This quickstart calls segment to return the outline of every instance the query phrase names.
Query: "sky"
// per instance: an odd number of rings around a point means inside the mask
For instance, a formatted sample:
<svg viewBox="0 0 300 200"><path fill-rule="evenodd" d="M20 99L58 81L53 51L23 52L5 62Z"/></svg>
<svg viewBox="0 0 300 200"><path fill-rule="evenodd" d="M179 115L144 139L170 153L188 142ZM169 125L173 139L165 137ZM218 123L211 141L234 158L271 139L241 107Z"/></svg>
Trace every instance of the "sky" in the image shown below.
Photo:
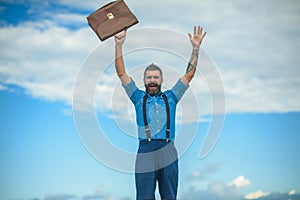
<svg viewBox="0 0 300 200"><path fill-rule="evenodd" d="M128 29L124 50L126 68L139 87L143 90L142 75L145 66L153 62L162 66L165 78L163 90L169 89L184 74L191 51L187 34L193 32L193 25L202 25L207 34L201 46L197 73L178 107L176 126L177 130L176 144L178 148L180 171L178 200L216 199L254 199L265 200L300 199L300 159L299 155L300 131L300 73L298 52L300 48L300 2L296 0L279 1L235 0L226 1L216 0L207 1L175 0L170 3L156 0L150 1L126 0L127 4L139 20L138 24ZM115 73L113 65L114 53L114 42L112 38L102 43L88 25L86 16L110 1L94 0L78 1L0 0L0 187L0 198L7 200L88 200L92 199L109 200L135 200L133 160L138 145L134 109L127 97Z"/></svg>

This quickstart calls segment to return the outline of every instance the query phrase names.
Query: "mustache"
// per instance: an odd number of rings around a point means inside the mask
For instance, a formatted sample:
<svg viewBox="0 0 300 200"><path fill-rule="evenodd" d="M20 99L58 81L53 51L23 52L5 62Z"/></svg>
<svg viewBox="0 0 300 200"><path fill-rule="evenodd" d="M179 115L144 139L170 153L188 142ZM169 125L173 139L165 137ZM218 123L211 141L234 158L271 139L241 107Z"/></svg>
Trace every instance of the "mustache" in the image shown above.
<svg viewBox="0 0 300 200"><path fill-rule="evenodd" d="M149 87L157 87L159 85L156 83L150 83L146 85Z"/></svg>

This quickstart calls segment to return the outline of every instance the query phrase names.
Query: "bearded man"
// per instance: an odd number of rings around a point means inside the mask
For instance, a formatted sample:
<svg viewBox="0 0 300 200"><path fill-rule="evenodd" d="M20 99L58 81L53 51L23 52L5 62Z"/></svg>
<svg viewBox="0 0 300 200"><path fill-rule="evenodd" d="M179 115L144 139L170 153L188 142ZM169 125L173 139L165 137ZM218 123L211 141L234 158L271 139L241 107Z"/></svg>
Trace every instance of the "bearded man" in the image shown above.
<svg viewBox="0 0 300 200"><path fill-rule="evenodd" d="M134 81L126 72L122 52L122 47L126 38L126 31L121 32L115 36L115 65L116 71L128 96L134 105L136 112L136 122L138 127L139 147L136 162L135 176L136 192L136 200L148 200L155 199L155 189L158 182L159 192L162 200L174 200L177 198L178 180L178 161L176 149L174 145L175 133L175 126L176 106L188 88L191 81L196 71L197 62L201 43L206 34L203 30L201 26L195 27L193 35L189 33L188 35L192 46L192 54L185 73L177 82L172 89L162 92L161 87L163 80L163 74L161 69L157 65L152 64L147 67L144 72L144 79L145 91L138 89Z"/></svg>

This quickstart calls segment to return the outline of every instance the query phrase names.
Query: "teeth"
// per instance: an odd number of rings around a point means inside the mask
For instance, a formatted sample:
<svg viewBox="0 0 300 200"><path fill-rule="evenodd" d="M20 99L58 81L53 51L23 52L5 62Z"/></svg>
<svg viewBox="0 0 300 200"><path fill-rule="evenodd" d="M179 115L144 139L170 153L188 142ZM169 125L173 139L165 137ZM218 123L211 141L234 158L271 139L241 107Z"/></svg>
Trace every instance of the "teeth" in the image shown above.
<svg viewBox="0 0 300 200"><path fill-rule="evenodd" d="M156 87L158 85L156 84L150 84L147 86L152 87Z"/></svg>

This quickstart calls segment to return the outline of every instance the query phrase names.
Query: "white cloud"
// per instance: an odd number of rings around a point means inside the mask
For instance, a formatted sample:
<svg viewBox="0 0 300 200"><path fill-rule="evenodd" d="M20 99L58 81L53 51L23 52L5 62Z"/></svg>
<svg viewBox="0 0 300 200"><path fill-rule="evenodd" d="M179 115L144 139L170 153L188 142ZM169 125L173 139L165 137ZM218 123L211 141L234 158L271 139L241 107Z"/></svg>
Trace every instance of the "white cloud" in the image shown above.
<svg viewBox="0 0 300 200"><path fill-rule="evenodd" d="M62 13L52 16L51 14L52 19L59 23L60 25L69 26L83 26L87 24L88 23L86 17L88 17L84 14L80 15L81 14L64 13Z"/></svg>
<svg viewBox="0 0 300 200"><path fill-rule="evenodd" d="M219 163L210 163L206 164L203 168L204 169L196 169L192 175L187 178L189 180L195 179L196 180L200 179L201 180L205 179L208 175L209 176L217 171L221 166L221 164Z"/></svg>
<svg viewBox="0 0 300 200"><path fill-rule="evenodd" d="M60 101L70 105L72 104L72 95L75 78L82 61L94 46L88 29L84 28L76 31L71 31L63 27L47 26L42 29L37 28L28 24L24 24L16 27L4 27L0 29L1 38L0 40L1 46L0 77L0 81L8 85L11 84L25 88L28 94L36 98L41 98L52 101Z"/></svg>
<svg viewBox="0 0 300 200"><path fill-rule="evenodd" d="M57 195L46 195L44 199L45 200L68 200L77 199L77 197L73 195L67 194L59 194Z"/></svg>
<svg viewBox="0 0 300 200"><path fill-rule="evenodd" d="M186 182L184 185L186 186L181 189L185 191L179 194L179 199L190 200L196 200L201 199L214 200L212 199L219 200L227 199L238 200L244 199L241 193L241 188L246 186L250 184L248 180L244 177L240 176L235 179L232 184L225 184L224 182L215 180L211 180L214 175L219 169L221 165L218 163L208 163L200 170L196 169L190 176L186 177Z"/></svg>
<svg viewBox="0 0 300 200"><path fill-rule="evenodd" d="M296 190L292 190L287 194L291 195L295 195L296 194Z"/></svg>
<svg viewBox="0 0 300 200"><path fill-rule="evenodd" d="M237 188L242 188L250 185L251 183L251 181L247 179L243 176L238 176L238 177L228 184L228 186L235 186Z"/></svg>
<svg viewBox="0 0 300 200"><path fill-rule="evenodd" d="M100 199L111 200L115 200L119 199L119 198L111 194L110 195L108 191L107 193L107 188L103 186L98 186L95 191L94 194L90 195L86 195L81 198L81 200L96 200ZM105 183L108 185L110 185L110 183Z"/></svg>
<svg viewBox="0 0 300 200"><path fill-rule="evenodd" d="M91 10L95 10L100 7L101 7L107 3L111 2L108 0L100 0L102 1L96 0L81 1L73 0L68 0L62 1L56 0L56 2L55 3L59 5L63 5L68 7L78 9Z"/></svg>
<svg viewBox="0 0 300 200"><path fill-rule="evenodd" d="M194 187L190 187L189 190L183 193L179 196L179 199L190 200L197 200L201 199L212 200L225 200L229 199L234 200L241 200L243 199L237 188L230 187L223 183L218 181L213 181L215 182L210 183L208 187L205 189L199 189Z"/></svg>
<svg viewBox="0 0 300 200"><path fill-rule="evenodd" d="M176 1L170 7L166 2L157 3L151 2L127 1L140 19L140 23L136 28L144 27L150 25L175 29L184 33L190 32L193 24L201 20L208 32L203 45L210 53L213 61L217 64L226 92L226 106L227 112L284 112L300 110L300 95L298 91L300 86L298 63L299 63L298 52L300 42L296 34L300 32L297 22L300 17L298 11L299 3L285 4L280 1L273 2L271 7L268 3L259 2L259 8L256 1L232 1L232 3L212 1L208 2L204 1L191 3ZM41 98L51 101L60 101L72 106L73 86L78 72L83 61L96 46L103 45L89 27L85 24L86 17L83 13L69 12L65 11L51 17L43 14L44 19L33 21L28 21L13 27L9 26L0 28L1 59L0 64L0 80L3 85L13 84L25 88L28 94L36 98ZM187 62L179 59L174 63L175 56L169 53L137 51L125 57L129 68L152 61L174 67L176 73L166 82L168 87L183 73ZM105 94L107 98L101 98L96 93L96 105L98 111L108 111L113 109L123 117L133 112L122 108L129 105L120 100L112 105L113 90L124 90L115 84L119 84L113 70L105 75L109 80L99 86L96 91ZM202 116L212 112L211 97L205 81L202 76L197 76L192 82L189 91L196 94L197 101L201 102L198 109ZM175 36L155 35L152 45L161 44L171 49L190 42L178 40ZM80 3L69 0L58 3L77 9L93 10L108 2L89 1ZM129 31L128 40L124 49L133 47L140 48L150 40L149 35L131 38ZM213 83L214 77L206 68L208 61L204 59L199 62L199 71L205 74L206 80ZM187 94L182 101L182 105L186 105L185 110L193 110L192 96ZM188 46L180 50L180 55L189 58L190 48ZM103 58L113 55L113 43L107 51L102 53ZM68 25L77 23L85 27L74 30L69 29ZM186 13L185 17L173 18L179 10ZM209 88L217 95L219 91L212 83ZM148 10L154 10L158 14L153 16ZM188 122L195 120L195 116L189 116ZM124 93L114 95L123 99ZM99 65L108 63L101 63L102 57L98 59ZM47 5L40 4L45 10ZM135 81L140 81L138 75ZM31 1L32 6L37 2Z"/></svg>
<svg viewBox="0 0 300 200"><path fill-rule="evenodd" d="M6 90L7 88L7 87L1 84L0 85L0 92L2 90Z"/></svg>
<svg viewBox="0 0 300 200"><path fill-rule="evenodd" d="M246 195L246 199L257 199L268 195L271 193L260 191L262 190L259 190L253 193L250 193Z"/></svg>

